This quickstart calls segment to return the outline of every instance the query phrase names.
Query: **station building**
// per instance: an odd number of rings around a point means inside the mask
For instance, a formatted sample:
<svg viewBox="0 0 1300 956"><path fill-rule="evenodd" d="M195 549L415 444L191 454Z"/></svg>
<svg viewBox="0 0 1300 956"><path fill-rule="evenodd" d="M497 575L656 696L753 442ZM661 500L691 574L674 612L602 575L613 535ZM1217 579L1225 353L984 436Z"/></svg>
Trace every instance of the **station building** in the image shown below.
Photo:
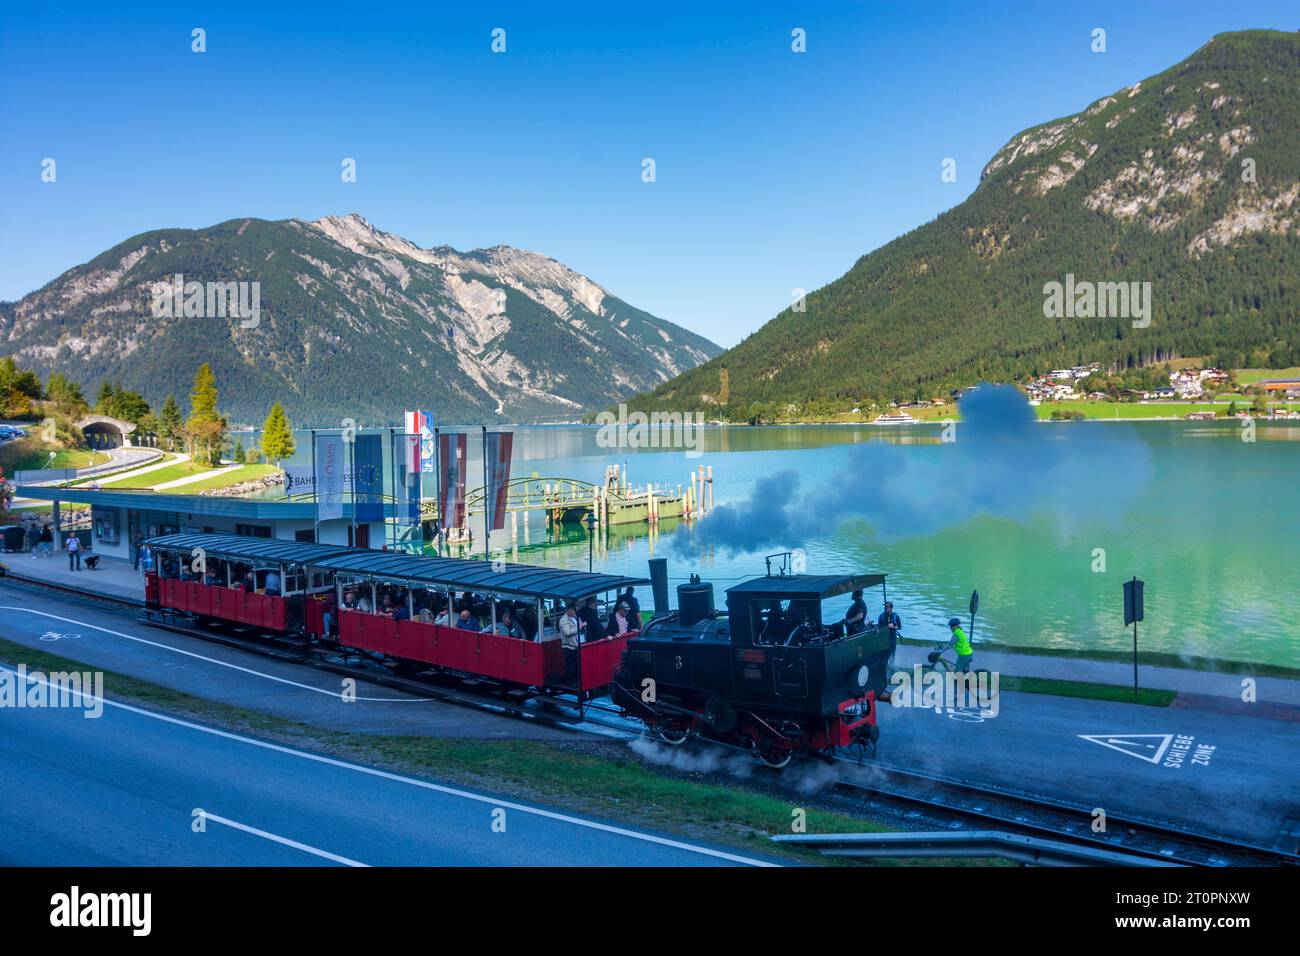
<svg viewBox="0 0 1300 956"><path fill-rule="evenodd" d="M158 493L149 491L95 490L41 486L19 486L16 497L55 503L55 547L62 548L64 531L59 525L59 506L74 503L91 507L92 551L103 555L130 559L132 540L185 532L222 532L247 536L311 542L317 540L317 529L320 543L379 548L386 545L389 526L386 520L353 524L353 503L343 501L343 517L315 523L315 503L310 499L263 499ZM383 503L385 519L394 515L394 504Z"/></svg>

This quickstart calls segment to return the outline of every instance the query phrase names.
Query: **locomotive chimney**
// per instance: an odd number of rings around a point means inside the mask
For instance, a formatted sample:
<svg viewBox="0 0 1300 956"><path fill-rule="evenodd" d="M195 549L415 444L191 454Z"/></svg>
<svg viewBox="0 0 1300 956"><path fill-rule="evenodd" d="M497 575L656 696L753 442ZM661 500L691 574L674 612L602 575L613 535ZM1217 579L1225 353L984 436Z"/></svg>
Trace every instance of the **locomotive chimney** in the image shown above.
<svg viewBox="0 0 1300 956"><path fill-rule="evenodd" d="M649 574L651 581L654 611L656 616L665 615L670 611L666 558L654 558L649 560Z"/></svg>
<svg viewBox="0 0 1300 956"><path fill-rule="evenodd" d="M678 599L678 618L681 625L690 626L711 616L714 612L714 595L712 583L701 582L698 575L692 574L689 583L679 585L677 589Z"/></svg>

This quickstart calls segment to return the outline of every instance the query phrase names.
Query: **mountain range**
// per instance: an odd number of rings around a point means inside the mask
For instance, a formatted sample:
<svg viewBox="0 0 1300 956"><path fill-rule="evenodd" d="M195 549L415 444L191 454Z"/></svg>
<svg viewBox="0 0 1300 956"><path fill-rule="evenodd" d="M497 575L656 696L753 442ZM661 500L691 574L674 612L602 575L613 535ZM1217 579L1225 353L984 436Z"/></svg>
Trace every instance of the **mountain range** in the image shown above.
<svg viewBox="0 0 1300 956"><path fill-rule="evenodd" d="M1300 34L1261 30L1218 35L1182 62L1157 75L1102 97L1075 113L1018 133L989 160L973 193L959 205L858 260L846 274L782 312L735 347L632 400L639 410L703 410L708 417L755 421L825 417L870 402L927 398L983 380L1003 381L1094 360L1115 371L1180 357L1204 357L1227 368L1300 366L1300 148ZM1122 282L1150 289L1149 316L1052 306L1048 292Z"/></svg>
<svg viewBox="0 0 1300 956"><path fill-rule="evenodd" d="M329 426L349 417L361 424L399 423L403 409L424 408L444 423L567 420L654 386L721 353L713 342L624 302L590 279L544 255L503 245L461 253L449 247L422 248L353 214L314 220L235 219L204 229L161 229L134 236L16 302L0 303L0 352L45 377L54 370L69 375L90 396L105 378L142 393L156 408L168 392L184 400L199 362L210 363L221 391L221 409L233 422L260 423L273 401L281 400L296 426ZM245 283L243 304L258 306L253 320L222 313L225 292L209 298L210 284ZM195 315L160 297L172 284L183 290L201 283Z"/></svg>

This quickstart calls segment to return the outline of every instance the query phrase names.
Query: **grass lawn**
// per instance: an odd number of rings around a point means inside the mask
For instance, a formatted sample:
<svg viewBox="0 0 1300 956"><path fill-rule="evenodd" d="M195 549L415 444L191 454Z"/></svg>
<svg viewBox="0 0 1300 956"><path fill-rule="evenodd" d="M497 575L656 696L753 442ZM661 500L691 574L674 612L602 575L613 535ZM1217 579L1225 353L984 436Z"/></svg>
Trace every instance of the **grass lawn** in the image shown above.
<svg viewBox="0 0 1300 956"><path fill-rule="evenodd" d="M46 444L33 436L0 446L0 467L4 468L7 475L11 475L16 470L43 469L47 467L56 468L83 468L106 462L111 458L107 453L65 448ZM46 464L50 450L57 453L52 463Z"/></svg>
<svg viewBox="0 0 1300 956"><path fill-rule="evenodd" d="M1112 402L1078 400L1074 401L1046 402L1034 407L1038 419L1050 419L1052 411L1081 411L1089 420L1161 418L1180 419L1193 411L1212 411L1218 414L1226 414L1228 404L1215 404L1203 402ZM1249 411L1249 401L1239 400L1239 411ZM1300 403L1285 403L1293 410L1300 409Z"/></svg>
<svg viewBox="0 0 1300 956"><path fill-rule="evenodd" d="M12 508L10 513L16 516L27 514L52 514L53 502L43 502L29 506L21 506ZM60 505L63 512L88 508L88 505L61 501Z"/></svg>
<svg viewBox="0 0 1300 956"><path fill-rule="evenodd" d="M209 479L188 483L172 489L165 489L160 493L196 494L209 489L225 487L252 480L276 473L279 469L272 465L260 464L251 464L242 466ZM151 477L147 475L143 478Z"/></svg>
<svg viewBox="0 0 1300 956"><path fill-rule="evenodd" d="M1132 688L1087 682L1031 677L999 676L999 691L1012 691L1137 704L1160 707L1169 707L1178 696L1176 691L1139 688L1138 694L1134 694Z"/></svg>
<svg viewBox="0 0 1300 956"><path fill-rule="evenodd" d="M1282 369L1241 369L1235 370L1238 382L1244 386L1253 384L1263 379L1287 379L1300 378L1300 366Z"/></svg>
<svg viewBox="0 0 1300 956"><path fill-rule="evenodd" d="M792 810L805 810L807 833L882 832L892 829L868 818L816 807L814 797L800 796L792 789L787 797L738 782L721 783L712 775L659 770L637 759L623 743L575 736L573 741L477 740L363 734L328 730L201 698L112 672L104 672L104 696L186 717L342 759L538 801L648 829L675 833L690 839L705 840L793 862L843 866L864 865L851 860L824 858L812 851L770 842L770 834L791 832ZM0 660L47 672L85 670L81 663L0 639ZM1009 865L1006 861L985 859L877 860L874 865Z"/></svg>
<svg viewBox="0 0 1300 956"><path fill-rule="evenodd" d="M101 477L97 476L79 480L71 483L71 488L97 482L104 484L106 488L110 489L116 486L114 479L120 478L123 482L127 481L136 469L130 469ZM154 467L166 462L174 460L177 456L164 452L161 458L147 463L143 467Z"/></svg>
<svg viewBox="0 0 1300 956"><path fill-rule="evenodd" d="M163 483L208 472L214 470L209 466L196 464L192 461L186 460L165 467L135 475L130 475L107 486L112 489L135 489L150 488Z"/></svg>

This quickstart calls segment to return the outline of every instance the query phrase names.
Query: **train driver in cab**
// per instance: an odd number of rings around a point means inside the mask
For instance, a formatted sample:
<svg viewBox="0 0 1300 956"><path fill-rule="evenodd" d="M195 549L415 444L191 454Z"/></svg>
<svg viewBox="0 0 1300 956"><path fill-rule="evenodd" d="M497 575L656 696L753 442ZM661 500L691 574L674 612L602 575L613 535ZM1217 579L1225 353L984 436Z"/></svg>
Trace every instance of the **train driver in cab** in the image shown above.
<svg viewBox="0 0 1300 956"><path fill-rule="evenodd" d="M852 602L845 616L844 620L847 635L854 635L865 629L868 610L863 597L863 589L857 589L852 592Z"/></svg>

